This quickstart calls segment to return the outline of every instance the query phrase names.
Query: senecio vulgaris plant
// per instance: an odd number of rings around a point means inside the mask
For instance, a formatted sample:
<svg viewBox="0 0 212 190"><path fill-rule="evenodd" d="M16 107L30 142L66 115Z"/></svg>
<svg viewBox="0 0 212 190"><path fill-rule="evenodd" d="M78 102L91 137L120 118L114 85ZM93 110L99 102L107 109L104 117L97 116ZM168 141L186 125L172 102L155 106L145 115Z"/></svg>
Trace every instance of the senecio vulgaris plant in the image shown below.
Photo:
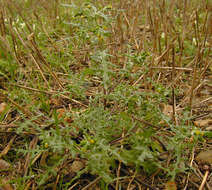
<svg viewBox="0 0 212 190"><path fill-rule="evenodd" d="M28 180L34 180L40 188L48 182L60 172L61 176L61 182L59 186L63 189L71 184L75 180L88 173L94 176L101 176L103 184L109 184L117 180L116 171L120 163L123 168L130 168L138 173L144 170L147 174L151 175L157 172L161 175L166 174L171 180L175 179L178 173L186 172L189 168L186 164L187 155L194 145L198 136L194 133L190 132L194 129L185 125L186 121L180 121L177 126L168 118L162 113L158 106L161 102L166 103L167 99L171 97L171 90L165 88L162 84L153 81L150 77L145 78L154 90L146 91L142 89L144 85L132 85L132 81L136 81L142 75L146 76L149 70L148 66L148 62L152 61L151 53L145 51L137 52L132 46L128 44L125 52L121 52L122 56L126 56L125 65L112 62L114 56L107 48L106 39L112 35L109 29L113 20L108 13L114 9L110 6L96 6L86 0L86 3L78 4L78 2L69 4L61 4L61 7L69 11L63 14L64 18L64 29L60 31L66 46L62 51L53 55L49 52L45 54L48 61L53 62L50 67L59 66L63 69L68 77L68 82L65 86L64 92L59 92L81 101L85 101L87 106L85 111L75 107L66 115L74 120L69 122L55 110L47 103L49 97L43 94L38 96L39 102L31 107L31 111L39 114L38 118L45 118L45 125L43 128L33 122L36 118L27 119L23 123L24 117L22 119L19 127L16 131L19 135L36 131L39 141L35 149L29 149L30 145L29 140L33 135L29 137L23 137L24 147L17 147L18 155L31 156L28 173L23 178L19 179L18 184L27 183ZM67 173L63 172L65 168L64 163L71 162L76 159L84 160L85 165L69 183L63 184L63 178L65 179ZM72 71L68 61L62 65L60 60L65 61L69 59L74 62L74 56L81 56L80 51L86 51L86 58L82 64L84 68L79 71ZM94 97L86 95L86 88L93 76L98 83ZM41 155L47 155L45 159L46 163L40 166L35 160ZM13 91L14 99L21 101L23 96L31 103L29 96L24 94L18 96ZM0 64L1 68L10 64L2 62ZM57 99L60 94L56 92L53 97ZM142 68L135 72L133 71L136 66ZM171 159L171 163L167 165L167 158ZM7 69L3 68L3 73L8 73ZM40 34L40 39L46 35ZM45 43L42 50L46 50ZM38 84L42 89L42 83ZM54 31L52 33L53 38L54 40ZM39 26L35 28L39 31ZM12 68L11 73L15 72Z"/></svg>

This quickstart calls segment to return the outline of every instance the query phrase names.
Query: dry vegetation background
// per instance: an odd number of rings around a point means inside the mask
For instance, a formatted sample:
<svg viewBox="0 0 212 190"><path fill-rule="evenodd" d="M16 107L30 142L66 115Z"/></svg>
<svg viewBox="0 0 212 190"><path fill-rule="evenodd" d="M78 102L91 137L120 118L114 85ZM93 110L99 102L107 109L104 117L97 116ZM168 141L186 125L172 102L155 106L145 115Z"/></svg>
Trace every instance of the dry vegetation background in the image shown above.
<svg viewBox="0 0 212 190"><path fill-rule="evenodd" d="M82 189L109 190L164 189L168 190L185 189L211 189L212 183L212 116L212 63L211 45L212 41L212 0L103 0L99 1L81 0L0 0L0 182L2 190L23 189Z"/></svg>

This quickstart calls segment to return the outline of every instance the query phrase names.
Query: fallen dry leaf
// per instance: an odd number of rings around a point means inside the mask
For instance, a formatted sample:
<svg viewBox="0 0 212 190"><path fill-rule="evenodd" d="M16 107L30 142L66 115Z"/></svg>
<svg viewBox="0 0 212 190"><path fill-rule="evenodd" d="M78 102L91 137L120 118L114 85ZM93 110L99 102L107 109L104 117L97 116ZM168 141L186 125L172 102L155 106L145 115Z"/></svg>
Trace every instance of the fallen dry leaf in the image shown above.
<svg viewBox="0 0 212 190"><path fill-rule="evenodd" d="M84 169L84 163L81 161L76 160L76 161L73 162L71 166L71 171L73 172L77 172L81 170L83 167Z"/></svg>
<svg viewBox="0 0 212 190"><path fill-rule="evenodd" d="M7 104L3 102L3 103L0 104L0 114L4 112L6 109Z"/></svg>
<svg viewBox="0 0 212 190"><path fill-rule="evenodd" d="M171 105L161 104L159 105L161 112L162 110L162 113L171 119L172 117L173 110L173 106Z"/></svg>
<svg viewBox="0 0 212 190"><path fill-rule="evenodd" d="M8 183L8 180L4 179L0 179L1 189L2 190L14 190L14 188L12 187L13 186Z"/></svg>
<svg viewBox="0 0 212 190"><path fill-rule="evenodd" d="M194 121L194 125L197 127L201 127L199 128L205 127L209 127L209 125L212 125L212 119L204 119L206 120L202 120Z"/></svg>
<svg viewBox="0 0 212 190"><path fill-rule="evenodd" d="M166 183L165 186L165 190L177 190L177 187L175 182L174 181L170 181Z"/></svg>
<svg viewBox="0 0 212 190"><path fill-rule="evenodd" d="M13 137L9 142L7 145L0 154L0 159L1 157L6 155L10 149L16 137L17 136L13 136Z"/></svg>
<svg viewBox="0 0 212 190"><path fill-rule="evenodd" d="M2 159L0 159L0 171L8 171L10 169L11 165L9 163Z"/></svg>
<svg viewBox="0 0 212 190"><path fill-rule="evenodd" d="M208 131L212 131L212 125L208 127L207 126L205 130Z"/></svg>
<svg viewBox="0 0 212 190"><path fill-rule="evenodd" d="M207 150L209 151L203 151L198 154L196 158L196 160L198 163L205 164L212 164L212 150Z"/></svg>
<svg viewBox="0 0 212 190"><path fill-rule="evenodd" d="M55 106L58 106L62 103L58 100L60 99L52 98L46 103L49 103Z"/></svg>
<svg viewBox="0 0 212 190"><path fill-rule="evenodd" d="M57 109L56 111L58 115L58 118L63 118L65 116L66 110L63 108L59 108L61 109Z"/></svg>
<svg viewBox="0 0 212 190"><path fill-rule="evenodd" d="M59 108L61 109L57 109L56 111L58 115L59 120L60 118L64 118L64 121L68 123L72 123L73 121L74 120L69 117L64 117L66 116L66 112L68 112L63 108Z"/></svg>
<svg viewBox="0 0 212 190"><path fill-rule="evenodd" d="M49 154L49 153L50 152L47 151L43 152L41 157L40 164L42 166L46 166L47 164L46 165L46 160Z"/></svg>
<svg viewBox="0 0 212 190"><path fill-rule="evenodd" d="M73 121L70 117L66 117L65 116L64 121L68 123L72 123Z"/></svg>
<svg viewBox="0 0 212 190"><path fill-rule="evenodd" d="M29 153L31 152L27 153L25 160L24 169L25 176L27 174L30 161L31 157L31 153ZM29 149L32 150L36 148L38 142L38 138L39 137L35 136L34 137L31 141L29 145Z"/></svg>
<svg viewBox="0 0 212 190"><path fill-rule="evenodd" d="M173 113L173 106L169 105L168 105L161 103L159 106L160 109L163 114L169 118L172 119ZM159 124L164 125L167 127L168 127L167 123L163 120L159 122Z"/></svg>
<svg viewBox="0 0 212 190"><path fill-rule="evenodd" d="M190 180L191 178L192 182L198 183L197 184L201 183L201 178L199 178L196 174L192 173L190 175Z"/></svg>

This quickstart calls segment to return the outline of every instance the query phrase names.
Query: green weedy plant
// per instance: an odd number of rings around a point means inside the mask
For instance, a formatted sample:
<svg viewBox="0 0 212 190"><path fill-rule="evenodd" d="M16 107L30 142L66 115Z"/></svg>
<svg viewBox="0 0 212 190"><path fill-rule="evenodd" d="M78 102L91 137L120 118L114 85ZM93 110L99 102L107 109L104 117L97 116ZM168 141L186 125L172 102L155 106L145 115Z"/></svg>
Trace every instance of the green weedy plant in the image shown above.
<svg viewBox="0 0 212 190"><path fill-rule="evenodd" d="M34 24L34 30L36 42L42 54L52 69L64 84L64 89L55 93L53 97L62 101L58 107L64 106L68 109L69 100L63 100L60 95L63 94L86 104L86 109L73 105L68 113L62 117L57 114L57 104L54 108L48 101L52 96L48 93L51 85L55 88L51 75L44 69L43 73L48 80L49 86L44 83L43 79L33 65L25 74L11 56L3 55L4 51L0 48L0 52L3 57L0 61L0 75L11 83L23 84L47 92L36 94L32 91L13 86L8 86L10 98L29 110L31 114L37 115L30 117L18 110L18 129L13 129L21 139L21 145L13 149L15 156L21 158L30 153L30 161L27 175L10 182L17 184L17 189L24 189L31 179L35 183L38 189L45 189L47 185L54 182L59 171L60 179L57 185L57 189L67 189L84 175L90 175L95 178L100 175L101 179L99 185L101 189L109 189L109 185L124 178L121 171L121 175L117 175L117 169L120 163L123 168L129 168L138 173L142 172L149 176L160 170L159 176L174 181L179 174L186 172L190 169L187 163L189 153L198 141L198 135L194 132L194 128L185 124L190 120L189 109L184 111L184 115L180 116L178 126L174 124L171 119L164 115L159 108L160 103L168 104L166 100L172 97L171 91L160 81L155 81L153 77L147 76L150 70L149 65L153 58L151 50L137 51L130 43L117 53L117 57L126 57L123 62L117 58L118 61L114 61L115 57L108 47L108 38L112 36L109 30L116 21L116 17L109 16L112 10L121 13L109 5L104 5L100 2L94 2L83 0L68 4L64 3L58 5L60 13L53 21L44 14L34 14L32 18L36 17ZM66 175L63 171L63 164L77 159L85 161L85 167L66 183ZM196 48L192 46L191 40L185 39L186 55L193 56ZM14 13L15 20L19 20L14 26L28 33L27 27L23 24L23 20L19 18L18 13ZM29 143L36 134L39 139L35 149L29 149ZM18 39L16 43L26 58L31 50L23 48ZM46 164L41 166L39 162L39 156L47 152ZM89 85L97 87L95 94L88 97L86 92L90 87ZM171 160L169 165L162 155L168 153ZM3 113L0 117L0 122L4 121L7 114ZM133 84L143 75L146 80L140 80L137 85ZM74 119L70 123L65 120L66 116ZM161 39L161 47L165 46L165 39ZM98 86L93 84L92 79L96 79ZM24 7L29 8L29 0ZM41 27L48 23L48 28ZM204 135L212 135L204 131ZM15 109L12 105L7 108ZM181 19L176 22L180 25ZM38 13L43 12L39 8ZM39 119L40 124L36 123ZM140 68L134 71L136 67ZM12 43L10 38L9 43Z"/></svg>
<svg viewBox="0 0 212 190"><path fill-rule="evenodd" d="M15 65L13 60L11 57L7 59L1 59L0 62L0 76L6 79L7 80L13 80L15 76L16 72L15 72L17 68L17 67L16 63Z"/></svg>
<svg viewBox="0 0 212 190"><path fill-rule="evenodd" d="M65 23L71 26L72 30L75 34L72 39L72 43L77 41L77 45L82 48L86 46L86 44L93 46L100 43L104 38L110 34L107 29L111 22L112 21L110 17L104 13L107 8L108 7L99 8L94 5L94 4L87 2L78 5L72 2L71 4L60 4L63 6L69 9L71 14L71 19L70 17L71 22L65 21Z"/></svg>

